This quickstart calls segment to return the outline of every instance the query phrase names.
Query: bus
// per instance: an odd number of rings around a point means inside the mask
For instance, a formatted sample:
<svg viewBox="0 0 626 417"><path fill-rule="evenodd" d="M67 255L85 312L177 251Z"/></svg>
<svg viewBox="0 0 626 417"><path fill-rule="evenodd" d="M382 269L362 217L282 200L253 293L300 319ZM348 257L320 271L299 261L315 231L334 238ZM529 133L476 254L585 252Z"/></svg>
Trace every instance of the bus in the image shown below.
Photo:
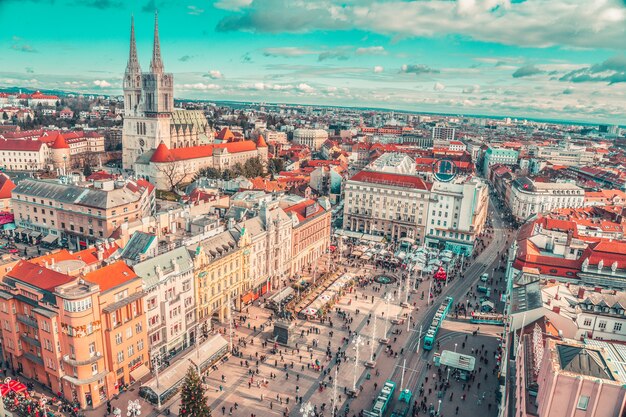
<svg viewBox="0 0 626 417"><path fill-rule="evenodd" d="M444 320L453 302L453 297L446 297L439 307L433 319L433 320L424 337L424 342L423 346L424 350L432 350L438 331Z"/></svg>
<svg viewBox="0 0 626 417"><path fill-rule="evenodd" d="M393 381L387 380L384 384L379 395L377 397L371 410L364 410L362 414L366 417L383 417L385 414L393 397L396 385Z"/></svg>

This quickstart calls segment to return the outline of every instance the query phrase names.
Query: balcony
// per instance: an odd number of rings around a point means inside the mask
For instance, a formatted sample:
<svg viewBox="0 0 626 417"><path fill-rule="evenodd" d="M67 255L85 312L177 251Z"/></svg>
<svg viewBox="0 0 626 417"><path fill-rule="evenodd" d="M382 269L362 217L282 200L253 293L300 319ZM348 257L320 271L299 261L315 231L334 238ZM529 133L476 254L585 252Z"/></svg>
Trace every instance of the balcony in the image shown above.
<svg viewBox="0 0 626 417"><path fill-rule="evenodd" d="M36 339L31 337L26 333L22 333L20 336L21 339L32 346L42 347L40 341Z"/></svg>
<svg viewBox="0 0 626 417"><path fill-rule="evenodd" d="M33 317L22 314L17 314L17 320L20 322L36 329L38 329L38 324L35 318Z"/></svg>
<svg viewBox="0 0 626 417"><path fill-rule="evenodd" d="M103 357L101 352L97 352L97 353L90 357L90 358L83 360L77 360L73 357L70 357L70 355L64 355L62 359L66 363L72 366L80 366L89 365L96 362Z"/></svg>
<svg viewBox="0 0 626 417"><path fill-rule="evenodd" d="M42 365L44 364L44 362L42 358L37 356L36 355L29 352L24 352L24 357L25 357L32 362Z"/></svg>

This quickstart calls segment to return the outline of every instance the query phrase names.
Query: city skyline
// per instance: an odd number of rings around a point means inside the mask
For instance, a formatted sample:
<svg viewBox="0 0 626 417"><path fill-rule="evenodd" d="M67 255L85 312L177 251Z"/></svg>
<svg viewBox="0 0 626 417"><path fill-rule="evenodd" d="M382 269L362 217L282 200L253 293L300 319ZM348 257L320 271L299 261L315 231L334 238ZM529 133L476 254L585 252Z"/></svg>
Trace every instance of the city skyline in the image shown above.
<svg viewBox="0 0 626 417"><path fill-rule="evenodd" d="M414 111L507 116L623 124L626 72L623 40L626 5L618 0L606 0L585 4L570 0L547 1L462 0L457 2L323 1L318 2L273 0L224 0L213 2L184 2L155 1L122 3L111 0L67 2L5 0L0 2L0 23L4 28L0 44L0 89L14 86L119 95L127 58L131 15L135 16L138 52L143 71L147 69L152 48L153 10L159 9L161 44L166 71L175 73L175 97L191 99L274 102L384 108ZM19 12L42 24L32 26L12 17ZM90 22L108 22L100 29Z"/></svg>

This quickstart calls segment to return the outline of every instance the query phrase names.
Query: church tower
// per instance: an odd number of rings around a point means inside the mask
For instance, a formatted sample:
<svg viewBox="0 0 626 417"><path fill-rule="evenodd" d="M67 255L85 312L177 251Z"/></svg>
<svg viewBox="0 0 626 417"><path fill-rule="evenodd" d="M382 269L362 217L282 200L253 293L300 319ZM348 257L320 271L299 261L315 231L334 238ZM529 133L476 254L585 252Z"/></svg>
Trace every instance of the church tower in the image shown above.
<svg viewBox="0 0 626 417"><path fill-rule="evenodd" d="M173 76L169 73L164 73L164 68L161 56L158 23L158 13L155 13L154 40L152 57L150 65L150 72L144 75L144 108L145 112L148 117L168 117L171 113L173 109Z"/></svg>
<svg viewBox="0 0 626 417"><path fill-rule="evenodd" d="M140 111L141 98L142 94L141 89L141 68L138 59L136 46L134 22L134 17L131 17L130 49L128 62L124 76L123 88L124 92L124 113L125 117L134 116L138 116Z"/></svg>
<svg viewBox="0 0 626 417"><path fill-rule="evenodd" d="M124 102L125 108L122 143L123 147L122 160L124 169L135 169L136 161L144 154L156 149L162 141L169 148L173 147L171 143L171 122L174 109L173 90L173 74L165 73L161 55L158 21L158 13L155 12L154 41L152 56L149 71L142 74L137 55L134 26L134 21L131 20L130 54L124 78Z"/></svg>

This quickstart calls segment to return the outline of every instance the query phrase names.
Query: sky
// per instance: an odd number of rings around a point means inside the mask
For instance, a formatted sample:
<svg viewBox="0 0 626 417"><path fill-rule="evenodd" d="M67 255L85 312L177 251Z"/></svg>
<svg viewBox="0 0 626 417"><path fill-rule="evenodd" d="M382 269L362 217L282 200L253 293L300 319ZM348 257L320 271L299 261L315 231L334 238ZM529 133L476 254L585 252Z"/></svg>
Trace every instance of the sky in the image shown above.
<svg viewBox="0 0 626 417"><path fill-rule="evenodd" d="M176 98L275 102L387 108L437 113L494 115L521 118L542 118L626 124L626 0L217 0L0 0L0 88L13 86L120 95L122 78L128 57L130 20L134 14L140 62L144 71L148 70L153 40L154 12L158 8L161 48L166 71L174 73Z"/></svg>

